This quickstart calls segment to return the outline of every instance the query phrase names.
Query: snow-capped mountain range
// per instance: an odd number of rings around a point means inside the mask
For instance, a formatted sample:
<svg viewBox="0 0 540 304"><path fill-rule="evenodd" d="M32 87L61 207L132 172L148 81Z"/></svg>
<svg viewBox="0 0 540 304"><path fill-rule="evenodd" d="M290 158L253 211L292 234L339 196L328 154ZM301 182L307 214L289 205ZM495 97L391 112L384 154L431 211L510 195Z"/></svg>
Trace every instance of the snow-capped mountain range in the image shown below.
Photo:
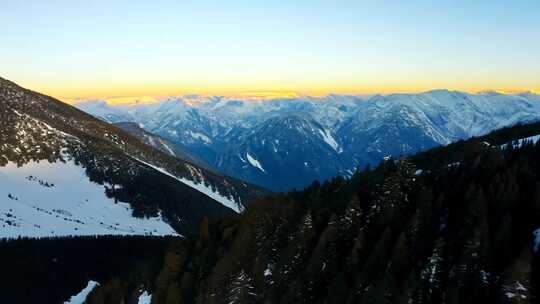
<svg viewBox="0 0 540 304"><path fill-rule="evenodd" d="M202 218L206 216L210 218L243 211L249 202L266 191L242 181L211 171L192 162L171 156L172 151L166 152L151 147L122 129L99 120L73 107L47 96L24 89L0 77L0 237L12 238L22 236L33 237L114 234L158 235L181 234L195 230Z"/></svg>
<svg viewBox="0 0 540 304"><path fill-rule="evenodd" d="M147 104L140 103L115 105L102 100L88 100L78 102L75 106L108 122L135 122L148 131L185 148L222 172L276 190L286 190L307 185L316 179L323 180L339 174L350 175L356 168L376 164L386 155L401 156L474 136L481 135L498 128L540 119L540 96L532 93L508 94L489 92L474 94L445 90L436 90L423 93L413 94L374 95L368 98L338 95L277 99L244 99L219 97L186 96L161 98L158 102Z"/></svg>

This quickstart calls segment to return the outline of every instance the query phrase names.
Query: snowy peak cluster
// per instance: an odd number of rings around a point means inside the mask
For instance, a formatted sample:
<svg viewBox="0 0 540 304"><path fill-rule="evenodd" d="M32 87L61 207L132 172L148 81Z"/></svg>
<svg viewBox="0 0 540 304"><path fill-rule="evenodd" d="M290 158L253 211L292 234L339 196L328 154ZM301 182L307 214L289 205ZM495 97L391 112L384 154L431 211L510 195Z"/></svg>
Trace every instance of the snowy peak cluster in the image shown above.
<svg viewBox="0 0 540 304"><path fill-rule="evenodd" d="M88 101L77 104L79 108L104 120L112 122L133 122L198 156L221 172L277 190L284 190L307 185L316 179L327 179L337 174L350 175L356 168L378 163L384 156L391 155L398 157L470 137L484 134L500 127L540 120L540 96L531 93L515 94L501 94L493 92L474 94L445 90L436 90L417 94L396 94L385 96L377 95L367 98L338 95L276 99L245 99L195 96L166 98L151 104L110 105L102 101ZM258 162L247 162L247 153Z"/></svg>

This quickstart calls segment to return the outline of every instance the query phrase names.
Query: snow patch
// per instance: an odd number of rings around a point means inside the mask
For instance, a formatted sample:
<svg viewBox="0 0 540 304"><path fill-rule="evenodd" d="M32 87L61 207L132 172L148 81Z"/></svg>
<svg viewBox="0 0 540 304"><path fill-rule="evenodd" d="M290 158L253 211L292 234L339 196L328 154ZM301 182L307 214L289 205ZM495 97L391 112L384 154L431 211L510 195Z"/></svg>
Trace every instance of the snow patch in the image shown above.
<svg viewBox="0 0 540 304"><path fill-rule="evenodd" d="M85 303L86 299L90 293L93 289L100 285L100 284L92 280L88 282L87 286L76 295L72 296L69 300L64 302L64 304L81 304Z"/></svg>
<svg viewBox="0 0 540 304"><path fill-rule="evenodd" d="M534 237L535 237L534 241L533 250L535 253L538 251L540 244L540 227L533 232Z"/></svg>
<svg viewBox="0 0 540 304"><path fill-rule="evenodd" d="M461 163L459 162L454 162L447 165L448 168L452 168L459 167Z"/></svg>
<svg viewBox="0 0 540 304"><path fill-rule="evenodd" d="M259 161L255 158L253 157L248 153L246 153L246 156L249 163L253 166L259 169L265 173L267 173L266 172Z"/></svg>
<svg viewBox="0 0 540 304"><path fill-rule="evenodd" d="M188 131L187 132L188 134L195 139L205 142L207 144L213 143L212 142L212 140L207 136L203 134L198 132Z"/></svg>
<svg viewBox="0 0 540 304"><path fill-rule="evenodd" d="M150 304L151 302L152 296L146 291L145 291L139 296L138 300L138 304Z"/></svg>
<svg viewBox="0 0 540 304"><path fill-rule="evenodd" d="M333 149L338 153L342 153L343 151L342 149L334 138L331 134L327 129L320 129L318 130L324 141Z"/></svg>
<svg viewBox="0 0 540 304"><path fill-rule="evenodd" d="M510 299L516 298L526 300L527 298L528 290L524 285L519 282L521 281L515 281L515 282L503 287L505 291L505 296Z"/></svg>

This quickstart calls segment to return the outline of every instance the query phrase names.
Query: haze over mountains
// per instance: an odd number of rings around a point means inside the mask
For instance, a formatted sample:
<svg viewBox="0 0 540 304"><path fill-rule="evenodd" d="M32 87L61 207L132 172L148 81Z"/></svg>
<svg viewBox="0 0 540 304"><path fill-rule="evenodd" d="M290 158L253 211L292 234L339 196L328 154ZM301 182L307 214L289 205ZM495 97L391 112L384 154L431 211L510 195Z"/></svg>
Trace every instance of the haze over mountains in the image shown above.
<svg viewBox="0 0 540 304"><path fill-rule="evenodd" d="M336 95L279 99L247 99L191 96L162 98L158 103L113 105L99 100L90 100L77 103L77 107L99 118L112 123L132 122L183 149L186 153L195 155L217 170L229 175L278 191L304 187L314 180L325 180L336 175L349 176L358 168L376 164L385 156L392 155L397 157L474 136L485 134L493 129L540 120L540 96L532 93L508 94L489 92L475 94L445 90L435 90L423 93L409 94L377 95L363 98L354 96Z"/></svg>

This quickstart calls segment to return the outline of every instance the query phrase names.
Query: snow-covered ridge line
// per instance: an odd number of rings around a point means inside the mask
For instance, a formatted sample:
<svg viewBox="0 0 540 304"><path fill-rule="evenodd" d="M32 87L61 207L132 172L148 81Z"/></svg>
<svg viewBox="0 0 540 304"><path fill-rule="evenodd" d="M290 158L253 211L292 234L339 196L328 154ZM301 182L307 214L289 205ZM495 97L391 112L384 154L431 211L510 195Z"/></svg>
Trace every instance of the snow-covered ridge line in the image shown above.
<svg viewBox="0 0 540 304"><path fill-rule="evenodd" d="M246 156L249 163L253 166L259 169L265 173L267 173L265 169L263 168L261 164L257 159L253 157L248 153L246 153Z"/></svg>
<svg viewBox="0 0 540 304"><path fill-rule="evenodd" d="M536 144L539 140L540 142L540 135L536 135L528 137L519 139L518 139L502 145L499 147L502 149L506 148L509 144L512 144L513 148L519 148L523 146L526 143Z"/></svg>
<svg viewBox="0 0 540 304"><path fill-rule="evenodd" d="M192 188L202 193L226 207L231 209L238 213L243 212L244 208L239 203L235 202L233 198L224 196L218 191L213 189L209 186L205 184L204 180L201 181L201 183L197 183L191 180L184 178L180 178L169 172L165 169L154 165L140 159L131 155L126 154L135 160L150 167L155 170L170 177L175 179Z"/></svg>
<svg viewBox="0 0 540 304"><path fill-rule="evenodd" d="M81 140L77 137L57 129L51 126L47 123L39 119L33 117L25 113L21 113L14 109L11 109L16 115L20 117L24 117L28 118L32 120L39 126L41 125L45 127L48 131L56 133L65 137L66 137L79 141Z"/></svg>

